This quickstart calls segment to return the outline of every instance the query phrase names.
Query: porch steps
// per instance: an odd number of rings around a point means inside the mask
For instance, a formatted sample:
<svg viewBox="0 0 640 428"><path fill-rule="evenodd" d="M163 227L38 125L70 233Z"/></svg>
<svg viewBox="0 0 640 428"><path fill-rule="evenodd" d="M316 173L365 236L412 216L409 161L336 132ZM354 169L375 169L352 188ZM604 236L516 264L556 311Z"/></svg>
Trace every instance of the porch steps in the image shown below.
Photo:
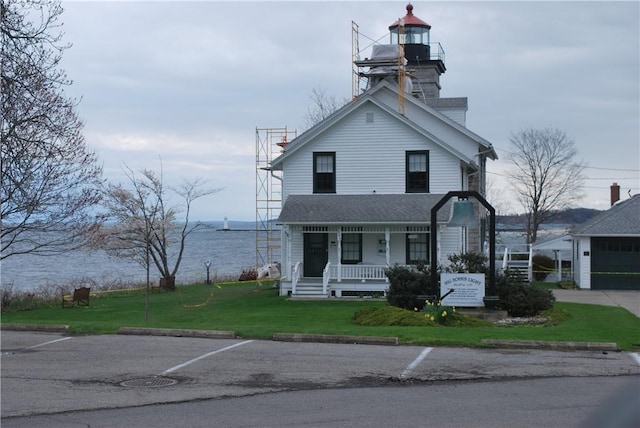
<svg viewBox="0 0 640 428"><path fill-rule="evenodd" d="M529 283L528 276L528 260L511 260L507 262L507 269L509 273L509 277L516 282L525 283Z"/></svg>
<svg viewBox="0 0 640 428"><path fill-rule="evenodd" d="M291 294L292 298L300 299L304 299L306 298L310 299L323 298L329 297L321 291L323 291L322 282L305 280L307 281L302 281L297 284L295 294Z"/></svg>

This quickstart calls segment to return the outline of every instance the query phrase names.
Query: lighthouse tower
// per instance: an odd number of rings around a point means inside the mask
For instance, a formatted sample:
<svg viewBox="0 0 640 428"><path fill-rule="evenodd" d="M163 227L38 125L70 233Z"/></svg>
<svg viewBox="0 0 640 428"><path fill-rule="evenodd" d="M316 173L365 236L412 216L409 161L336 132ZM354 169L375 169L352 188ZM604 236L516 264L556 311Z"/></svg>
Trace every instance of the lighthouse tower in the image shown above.
<svg viewBox="0 0 640 428"><path fill-rule="evenodd" d="M404 50L404 55L407 65L407 72L412 80L414 94L421 98L431 99L440 97L440 77L446 70L444 62L444 51L439 43L431 43L430 36L431 25L414 15L412 4L407 4L406 9L406 15L389 26L391 45L401 45Z"/></svg>
<svg viewBox="0 0 640 428"><path fill-rule="evenodd" d="M357 24L354 24L354 46L354 74L357 78L354 85L354 98L358 96L360 78L366 79L367 90L386 80L396 81L404 90L399 99L399 108L403 103L401 99L405 95L414 97L460 124L466 127L466 114L468 107L467 97L441 98L440 76L445 72L444 51L440 43L431 41L431 25L413 14L414 7L410 3L406 7L406 15L389 26L390 36L388 44L373 44L370 58L361 59L357 46L358 35Z"/></svg>

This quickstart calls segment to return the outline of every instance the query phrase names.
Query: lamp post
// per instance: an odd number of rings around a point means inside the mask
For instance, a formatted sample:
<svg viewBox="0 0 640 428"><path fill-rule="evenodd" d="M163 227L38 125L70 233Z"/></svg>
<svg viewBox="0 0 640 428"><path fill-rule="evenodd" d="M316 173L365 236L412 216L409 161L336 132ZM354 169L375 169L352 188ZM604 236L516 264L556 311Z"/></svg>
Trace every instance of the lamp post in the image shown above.
<svg viewBox="0 0 640 428"><path fill-rule="evenodd" d="M206 284L211 284L210 275L210 271L211 261L209 260L205 260L204 264L206 268L207 272Z"/></svg>
<svg viewBox="0 0 640 428"><path fill-rule="evenodd" d="M489 274L488 295L484 296L485 309L495 309L498 303L498 298L495 283L495 210L477 191L449 191L431 210L431 223L430 227L431 243L431 283L436 289L439 297L441 288L437 286L438 279L437 270L437 211L441 208L453 197L464 198L475 197L489 212L490 219L489 232Z"/></svg>

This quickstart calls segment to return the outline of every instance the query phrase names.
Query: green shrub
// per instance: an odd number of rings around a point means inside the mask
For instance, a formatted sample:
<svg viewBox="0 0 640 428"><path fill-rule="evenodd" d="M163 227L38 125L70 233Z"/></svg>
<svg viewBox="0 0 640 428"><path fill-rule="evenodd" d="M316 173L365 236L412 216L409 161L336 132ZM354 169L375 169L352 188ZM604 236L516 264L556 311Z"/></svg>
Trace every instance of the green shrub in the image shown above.
<svg viewBox="0 0 640 428"><path fill-rule="evenodd" d="M430 269L421 263L414 268L405 266L395 266L386 270L385 273L389 280L390 285L387 295L387 301L392 306L412 310L416 307L418 295L437 295L437 291L430 283Z"/></svg>
<svg viewBox="0 0 640 428"><path fill-rule="evenodd" d="M555 270L555 261L551 258L545 255L541 254L535 254L532 259L534 279L537 281L543 281L549 274Z"/></svg>
<svg viewBox="0 0 640 428"><path fill-rule="evenodd" d="M537 315L542 311L547 310L552 308L555 301L555 297L550 289L543 289L535 285L528 283L514 282L508 275L497 275L496 281L501 309L508 311L509 316L518 317L528 317Z"/></svg>
<svg viewBox="0 0 640 428"><path fill-rule="evenodd" d="M486 273L488 269L487 264L488 260L486 256L480 253L472 252L468 252L466 253L448 255L449 264L446 269L447 272L458 273Z"/></svg>

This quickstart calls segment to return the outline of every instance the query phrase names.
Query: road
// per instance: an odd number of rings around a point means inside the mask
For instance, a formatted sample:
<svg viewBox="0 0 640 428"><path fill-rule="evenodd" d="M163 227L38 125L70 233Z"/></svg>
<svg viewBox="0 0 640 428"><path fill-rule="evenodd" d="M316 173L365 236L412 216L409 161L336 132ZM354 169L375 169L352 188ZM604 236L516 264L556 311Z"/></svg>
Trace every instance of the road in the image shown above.
<svg viewBox="0 0 640 428"><path fill-rule="evenodd" d="M621 352L519 350L297 343L235 339L204 339L179 337L125 336L70 336L32 332L2 331L2 427L46 426L51 427L106 426L224 426L235 427L264 426L467 426L582 426L606 399L623 388L636 407L640 399L640 357L637 353ZM617 399L613 414L617 414L625 399Z"/></svg>

